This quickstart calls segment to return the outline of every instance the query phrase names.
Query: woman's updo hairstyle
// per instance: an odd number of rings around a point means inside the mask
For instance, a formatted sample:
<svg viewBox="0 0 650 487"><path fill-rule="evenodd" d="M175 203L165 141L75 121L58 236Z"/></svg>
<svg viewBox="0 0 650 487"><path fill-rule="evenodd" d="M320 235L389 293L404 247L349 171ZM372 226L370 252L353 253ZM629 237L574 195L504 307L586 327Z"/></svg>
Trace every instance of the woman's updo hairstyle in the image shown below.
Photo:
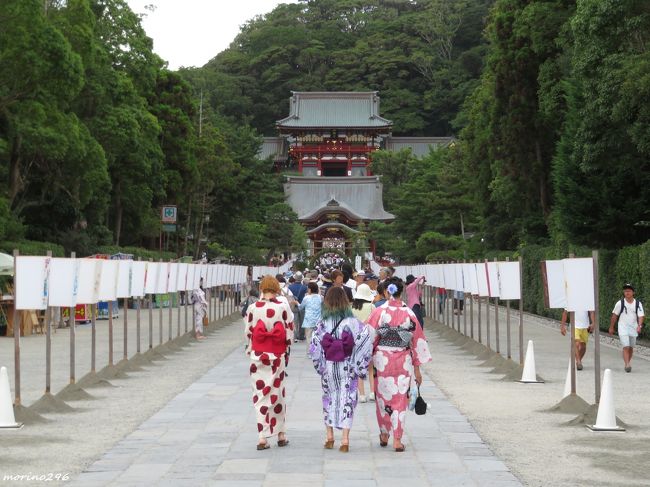
<svg viewBox="0 0 650 487"><path fill-rule="evenodd" d="M404 286L403 280L398 277L394 276L386 281L386 289L390 295L394 298L399 298L402 294Z"/></svg>

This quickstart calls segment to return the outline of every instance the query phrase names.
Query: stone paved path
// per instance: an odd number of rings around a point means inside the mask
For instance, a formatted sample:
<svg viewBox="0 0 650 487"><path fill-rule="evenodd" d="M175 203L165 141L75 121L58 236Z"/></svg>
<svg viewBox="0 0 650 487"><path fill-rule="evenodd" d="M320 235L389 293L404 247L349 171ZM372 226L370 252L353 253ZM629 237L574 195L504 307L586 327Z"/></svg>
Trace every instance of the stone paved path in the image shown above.
<svg viewBox="0 0 650 487"><path fill-rule="evenodd" d="M241 348L232 353L112 448L68 485L88 487L101 485L126 486L290 486L383 486L398 487L405 484L409 486L521 486L503 462L496 458L465 418L426 377L422 392L431 410L424 416L408 415L405 435L406 453L396 453L390 448L379 448L373 403L359 404L351 437L351 448L348 454L321 448L324 437L320 404L320 382L301 346L293 347L287 386L289 448L279 449L273 442L271 450L255 451L257 437L246 358Z"/></svg>

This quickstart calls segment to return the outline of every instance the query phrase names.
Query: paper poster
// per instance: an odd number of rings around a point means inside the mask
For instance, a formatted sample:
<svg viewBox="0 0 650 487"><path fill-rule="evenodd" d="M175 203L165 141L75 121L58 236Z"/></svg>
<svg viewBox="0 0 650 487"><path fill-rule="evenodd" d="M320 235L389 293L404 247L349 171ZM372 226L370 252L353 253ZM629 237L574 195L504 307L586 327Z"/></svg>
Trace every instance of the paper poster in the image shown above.
<svg viewBox="0 0 650 487"><path fill-rule="evenodd" d="M78 259L60 258L52 258L50 266L49 285L49 306L70 308L76 306L77 302L77 294L79 266Z"/></svg>
<svg viewBox="0 0 650 487"><path fill-rule="evenodd" d="M521 277L520 270L520 266L518 261L511 262L498 262L498 270L500 278L499 283L500 287L499 291L501 300L519 300L521 297L521 286L520 281Z"/></svg>
<svg viewBox="0 0 650 487"><path fill-rule="evenodd" d="M118 272L117 285L116 298L126 298L131 297L132 275L132 260L118 260Z"/></svg>
<svg viewBox="0 0 650 487"><path fill-rule="evenodd" d="M116 300L119 260L108 260L98 259L98 265L101 265L101 275L98 294L98 301L114 301Z"/></svg>
<svg viewBox="0 0 650 487"><path fill-rule="evenodd" d="M143 261L133 261L132 268L132 276L131 293L132 297L140 298L145 296L145 279L147 262Z"/></svg>
<svg viewBox="0 0 650 487"><path fill-rule="evenodd" d="M488 287L489 297L495 298L496 297L500 297L500 290L499 277L498 266L497 262L486 262L487 271Z"/></svg>
<svg viewBox="0 0 650 487"><path fill-rule="evenodd" d="M488 283L487 268L485 263L477 263L475 266L477 274L478 292L479 297L489 297L489 290Z"/></svg>
<svg viewBox="0 0 650 487"><path fill-rule="evenodd" d="M566 294L566 309L569 311L583 311L588 310L592 312L595 308L593 262L592 258L573 258L563 260L564 274Z"/></svg>
<svg viewBox="0 0 650 487"><path fill-rule="evenodd" d="M562 260L548 260L541 263L543 285L544 287L545 306L552 309L557 308L563 309L567 307L564 271L564 264Z"/></svg>

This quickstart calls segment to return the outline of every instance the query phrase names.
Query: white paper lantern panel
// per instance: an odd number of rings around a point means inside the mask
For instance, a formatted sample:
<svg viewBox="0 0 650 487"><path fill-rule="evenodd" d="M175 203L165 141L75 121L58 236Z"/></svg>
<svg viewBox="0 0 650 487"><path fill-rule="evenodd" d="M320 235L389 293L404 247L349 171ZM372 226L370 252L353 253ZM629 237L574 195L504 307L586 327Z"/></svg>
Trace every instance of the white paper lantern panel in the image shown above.
<svg viewBox="0 0 650 487"><path fill-rule="evenodd" d="M477 277L476 263L464 264L464 273L466 281L466 285L468 284L469 289L466 291L475 296L479 295L478 276Z"/></svg>
<svg viewBox="0 0 650 487"><path fill-rule="evenodd" d="M456 282L456 286L455 290L457 291L464 292L465 285L464 281L463 264L454 264L455 270Z"/></svg>
<svg viewBox="0 0 650 487"><path fill-rule="evenodd" d="M566 309L569 311L591 311L595 310L593 258L573 258L573 259L563 259L566 294Z"/></svg>
<svg viewBox="0 0 650 487"><path fill-rule="evenodd" d="M483 263L477 263L476 266L477 277L478 287L478 295L481 297L489 297L489 292L487 270L487 266Z"/></svg>
<svg viewBox="0 0 650 487"><path fill-rule="evenodd" d="M155 290L154 294L163 294L167 293L167 288L169 273L169 264L165 262L158 262L158 270L156 283Z"/></svg>
<svg viewBox="0 0 650 487"><path fill-rule="evenodd" d="M542 263L545 273L544 277L546 286L545 293L545 298L547 301L548 307L552 309L557 308L563 309L567 307L566 292L566 286L564 272L564 264L562 260L548 260Z"/></svg>
<svg viewBox="0 0 650 487"><path fill-rule="evenodd" d="M443 267L445 289L450 290L456 290L456 278L454 264L444 264Z"/></svg>
<svg viewBox="0 0 650 487"><path fill-rule="evenodd" d="M102 269L100 259L83 258L77 259L79 267L78 272L78 287L76 299L76 304L94 304L98 302L99 287L101 279L101 271Z"/></svg>
<svg viewBox="0 0 650 487"><path fill-rule="evenodd" d="M498 262L487 262L487 273L488 283L489 297L497 298L500 297Z"/></svg>
<svg viewBox="0 0 650 487"><path fill-rule="evenodd" d="M178 282L179 263L170 263L169 266L168 288L168 292L173 293L178 292L178 287L177 280Z"/></svg>
<svg viewBox="0 0 650 487"><path fill-rule="evenodd" d="M153 262L147 262L146 269L145 292L147 295L156 294L156 288L158 280L159 267L160 267L159 263Z"/></svg>
<svg viewBox="0 0 650 487"><path fill-rule="evenodd" d="M98 296L98 301L115 301L117 297L117 288L118 270L119 260L110 260L98 259L98 265L102 267Z"/></svg>
<svg viewBox="0 0 650 487"><path fill-rule="evenodd" d="M118 260L118 274L116 296L118 298L126 298L131 297L132 275L132 268L133 260Z"/></svg>
<svg viewBox="0 0 650 487"><path fill-rule="evenodd" d="M79 259L57 258L51 259L49 281L49 306L60 307L76 307L77 301L79 263Z"/></svg>
<svg viewBox="0 0 650 487"><path fill-rule="evenodd" d="M140 298L145 295L145 279L147 262L143 261L134 261L132 264L132 274L131 293L132 297Z"/></svg>
<svg viewBox="0 0 650 487"><path fill-rule="evenodd" d="M521 279L520 266L518 261L512 262L498 262L499 282L500 289L499 291L501 300L517 300L521 299Z"/></svg>
<svg viewBox="0 0 650 487"><path fill-rule="evenodd" d="M179 263L177 273L177 280L176 289L179 291L185 291L186 289L188 265L187 263Z"/></svg>

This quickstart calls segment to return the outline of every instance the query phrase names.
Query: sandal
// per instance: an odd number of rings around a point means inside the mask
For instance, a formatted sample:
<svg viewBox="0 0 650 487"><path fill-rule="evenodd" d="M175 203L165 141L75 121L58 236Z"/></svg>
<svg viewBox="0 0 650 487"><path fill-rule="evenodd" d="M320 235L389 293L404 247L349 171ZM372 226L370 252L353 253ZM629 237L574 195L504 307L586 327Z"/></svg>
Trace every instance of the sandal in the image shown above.
<svg viewBox="0 0 650 487"><path fill-rule="evenodd" d="M344 453L348 453L349 451L349 444L341 444L340 448L339 446L339 451Z"/></svg>
<svg viewBox="0 0 650 487"><path fill-rule="evenodd" d="M270 448L270 445L267 443L261 443L257 444L257 449L258 451L262 451Z"/></svg>
<svg viewBox="0 0 650 487"><path fill-rule="evenodd" d="M404 452L406 448L403 444L399 447L395 447L395 452Z"/></svg>
<svg viewBox="0 0 650 487"><path fill-rule="evenodd" d="M289 440L285 439L281 440L278 440L277 444L279 448L280 447L284 447L288 445L289 445Z"/></svg>
<svg viewBox="0 0 650 487"><path fill-rule="evenodd" d="M333 439L329 440L329 439L325 441L324 448L327 449L333 449L335 440Z"/></svg>
<svg viewBox="0 0 650 487"><path fill-rule="evenodd" d="M381 434L379 436L379 441L380 447L386 447L388 443L388 439L387 438L384 442L383 437L385 436Z"/></svg>

